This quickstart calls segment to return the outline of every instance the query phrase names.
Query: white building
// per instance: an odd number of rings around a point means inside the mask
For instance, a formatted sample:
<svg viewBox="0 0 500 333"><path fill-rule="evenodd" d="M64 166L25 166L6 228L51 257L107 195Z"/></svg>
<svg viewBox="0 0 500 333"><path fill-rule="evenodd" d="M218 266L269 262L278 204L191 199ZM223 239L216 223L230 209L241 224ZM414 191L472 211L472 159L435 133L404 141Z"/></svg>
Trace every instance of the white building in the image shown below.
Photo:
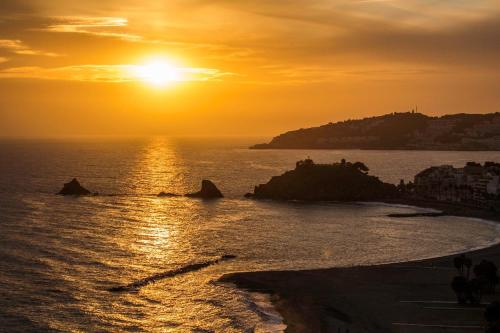
<svg viewBox="0 0 500 333"><path fill-rule="evenodd" d="M483 206L495 201L500 200L500 164L491 162L487 162L483 165L476 163L470 162L463 168L455 168L449 165L428 168L415 176L415 191L417 195L435 200L453 202L458 202L466 204Z"/></svg>

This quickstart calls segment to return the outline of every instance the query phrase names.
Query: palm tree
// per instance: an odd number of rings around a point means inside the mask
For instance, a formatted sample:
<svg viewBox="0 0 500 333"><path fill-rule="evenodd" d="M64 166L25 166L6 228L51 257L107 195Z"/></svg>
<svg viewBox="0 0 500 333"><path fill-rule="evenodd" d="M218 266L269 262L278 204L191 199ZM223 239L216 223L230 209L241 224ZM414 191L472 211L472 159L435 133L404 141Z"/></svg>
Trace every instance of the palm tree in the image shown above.
<svg viewBox="0 0 500 333"><path fill-rule="evenodd" d="M465 255L466 254L461 254L461 255L454 258L453 261L454 265L458 272L461 276L464 276L464 266L467 259Z"/></svg>
<svg viewBox="0 0 500 333"><path fill-rule="evenodd" d="M467 279L471 278L470 277L470 272L472 264L472 260L470 258L466 257L465 256L464 261L463 265L467 268Z"/></svg>

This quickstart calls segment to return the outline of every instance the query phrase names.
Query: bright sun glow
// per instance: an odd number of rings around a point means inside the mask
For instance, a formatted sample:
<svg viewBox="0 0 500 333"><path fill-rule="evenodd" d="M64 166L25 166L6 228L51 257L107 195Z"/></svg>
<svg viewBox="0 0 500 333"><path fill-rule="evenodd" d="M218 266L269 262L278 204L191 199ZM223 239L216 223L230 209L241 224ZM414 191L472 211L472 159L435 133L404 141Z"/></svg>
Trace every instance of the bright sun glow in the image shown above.
<svg viewBox="0 0 500 333"><path fill-rule="evenodd" d="M143 65L139 65L135 67L135 72L136 76L145 82L152 85L159 87L163 87L171 84L177 82L182 81L183 77L182 72L180 68L174 66L166 61L162 60L156 60L147 63Z"/></svg>

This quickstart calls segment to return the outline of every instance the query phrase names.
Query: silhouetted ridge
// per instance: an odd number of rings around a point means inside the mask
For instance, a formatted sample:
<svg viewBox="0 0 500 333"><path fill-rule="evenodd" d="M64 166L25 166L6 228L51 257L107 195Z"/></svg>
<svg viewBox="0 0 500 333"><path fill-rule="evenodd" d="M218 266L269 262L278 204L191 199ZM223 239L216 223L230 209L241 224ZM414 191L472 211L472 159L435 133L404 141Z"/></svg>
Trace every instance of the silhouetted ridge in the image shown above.
<svg viewBox="0 0 500 333"><path fill-rule="evenodd" d="M431 150L500 150L500 113L482 114L464 114L448 115L440 117L431 117L415 112L407 112L405 113L396 113L357 120L350 120L327 124L322 126L291 131L275 137L269 143L253 145L252 149L408 149Z"/></svg>
<svg viewBox="0 0 500 333"><path fill-rule="evenodd" d="M254 192L246 195L248 197L287 200L335 201L364 201L384 199L390 197L397 196L397 191L396 186L381 181L376 177L368 175L368 168L361 162L350 163L343 160L339 163L331 164L315 164L310 158L302 161L298 161L294 170L288 171L280 176L275 176L267 183L255 187Z"/></svg>

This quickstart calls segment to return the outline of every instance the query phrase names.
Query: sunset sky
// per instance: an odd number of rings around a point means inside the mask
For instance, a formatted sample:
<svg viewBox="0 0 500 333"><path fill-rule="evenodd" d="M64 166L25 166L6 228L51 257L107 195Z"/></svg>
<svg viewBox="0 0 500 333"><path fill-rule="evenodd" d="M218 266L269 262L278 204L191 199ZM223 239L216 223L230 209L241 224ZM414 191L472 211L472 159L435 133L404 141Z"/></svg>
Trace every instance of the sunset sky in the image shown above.
<svg viewBox="0 0 500 333"><path fill-rule="evenodd" d="M0 0L0 136L134 135L211 136L239 135L272 136L286 130L323 124L327 122L408 110L418 104L419 111L432 115L463 112L472 113L500 112L500 0L225 0L84 0Z"/></svg>

